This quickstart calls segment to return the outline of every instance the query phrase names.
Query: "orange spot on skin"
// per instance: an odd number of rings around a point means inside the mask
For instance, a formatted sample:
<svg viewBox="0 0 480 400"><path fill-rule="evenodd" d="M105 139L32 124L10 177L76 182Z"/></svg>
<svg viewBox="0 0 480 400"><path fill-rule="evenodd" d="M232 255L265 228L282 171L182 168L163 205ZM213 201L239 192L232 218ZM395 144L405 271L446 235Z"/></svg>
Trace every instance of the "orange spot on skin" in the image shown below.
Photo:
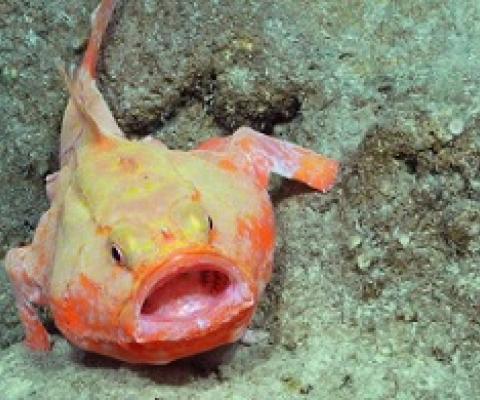
<svg viewBox="0 0 480 400"><path fill-rule="evenodd" d="M198 146L198 149L203 150L221 150L224 146L225 142L224 138L215 137L207 140L202 143Z"/></svg>
<svg viewBox="0 0 480 400"><path fill-rule="evenodd" d="M248 235L251 231L247 218L243 218L239 217L238 219L237 217L237 231L240 236Z"/></svg>
<svg viewBox="0 0 480 400"><path fill-rule="evenodd" d="M95 135L95 146L97 150L104 151L111 151L116 145L115 141L108 137L104 135L99 133L100 134Z"/></svg>
<svg viewBox="0 0 480 400"><path fill-rule="evenodd" d="M238 144L241 150L246 153L249 153L254 149L255 145L255 139L254 137L246 136L239 140Z"/></svg>
<svg viewBox="0 0 480 400"><path fill-rule="evenodd" d="M232 172L237 172L238 170L238 169L235 163L228 159L223 159L218 163L219 167L225 170Z"/></svg>
<svg viewBox="0 0 480 400"><path fill-rule="evenodd" d="M275 233L272 225L265 221L258 221L256 228L257 230L258 228L259 243L261 247L264 251L268 251L269 249L273 248L274 244L275 237Z"/></svg>
<svg viewBox="0 0 480 400"><path fill-rule="evenodd" d="M86 276L85 274L81 273L79 277L79 282L83 289L87 291L89 295L95 296L98 295L101 289L99 285Z"/></svg>
<svg viewBox="0 0 480 400"><path fill-rule="evenodd" d="M161 232L162 238L167 241L173 241L175 238L175 236L170 230L166 229L162 229Z"/></svg>
<svg viewBox="0 0 480 400"><path fill-rule="evenodd" d="M274 246L275 234L273 227L273 221L270 213L264 215L260 217L253 216L247 217L241 217L237 219L237 231L240 237L245 236L249 238L253 245L253 251L269 252Z"/></svg>
<svg viewBox="0 0 480 400"><path fill-rule="evenodd" d="M257 179L257 184L262 188L267 188L269 183L269 179L270 173L269 175L269 170L267 169L256 168L255 170Z"/></svg>
<svg viewBox="0 0 480 400"><path fill-rule="evenodd" d="M96 234L100 236L108 236L111 234L112 230L113 229L109 226L103 225L105 226L99 225L101 226L97 226L96 230Z"/></svg>
<svg viewBox="0 0 480 400"><path fill-rule="evenodd" d="M119 164L123 171L127 173L132 173L136 171L138 169L138 165L135 159L128 157L120 157L119 162Z"/></svg>
<svg viewBox="0 0 480 400"><path fill-rule="evenodd" d="M201 193L197 190L195 189L193 193L191 198L193 202L194 201L200 201L201 199Z"/></svg>

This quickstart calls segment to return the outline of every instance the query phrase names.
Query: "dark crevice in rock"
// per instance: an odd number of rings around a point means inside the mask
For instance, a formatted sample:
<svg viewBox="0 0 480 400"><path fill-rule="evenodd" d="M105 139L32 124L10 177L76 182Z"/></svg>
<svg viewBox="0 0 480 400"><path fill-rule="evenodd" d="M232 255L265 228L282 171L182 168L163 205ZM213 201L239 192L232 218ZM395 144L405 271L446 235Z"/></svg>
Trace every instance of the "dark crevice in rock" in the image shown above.
<svg viewBox="0 0 480 400"><path fill-rule="evenodd" d="M193 73L180 88L176 89L176 94L167 105L154 102L146 107L141 111L135 110L124 119L118 120L122 128L128 136L145 136L159 130L169 120L175 117L180 109L196 101L200 102L207 113L213 116L215 122L224 129L231 132L242 126L248 126L266 133L272 133L275 125L288 122L298 116L302 105L299 95L299 89L291 87L279 88L269 86L267 82L259 84L254 92L250 93L238 92L224 84L218 82L216 69L211 68L203 71Z"/></svg>

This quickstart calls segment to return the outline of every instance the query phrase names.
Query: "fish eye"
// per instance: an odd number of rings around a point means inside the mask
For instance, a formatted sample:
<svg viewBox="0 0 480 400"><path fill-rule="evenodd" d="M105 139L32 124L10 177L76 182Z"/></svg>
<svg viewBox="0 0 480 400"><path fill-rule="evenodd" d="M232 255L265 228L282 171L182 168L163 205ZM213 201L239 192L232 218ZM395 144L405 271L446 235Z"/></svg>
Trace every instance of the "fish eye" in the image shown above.
<svg viewBox="0 0 480 400"><path fill-rule="evenodd" d="M111 247L111 256L114 261L119 265L124 265L125 263L125 259L122 251L118 245L114 244L112 244Z"/></svg>
<svg viewBox="0 0 480 400"><path fill-rule="evenodd" d="M209 230L212 230L213 228L213 221L211 217L209 216L208 215L208 220Z"/></svg>

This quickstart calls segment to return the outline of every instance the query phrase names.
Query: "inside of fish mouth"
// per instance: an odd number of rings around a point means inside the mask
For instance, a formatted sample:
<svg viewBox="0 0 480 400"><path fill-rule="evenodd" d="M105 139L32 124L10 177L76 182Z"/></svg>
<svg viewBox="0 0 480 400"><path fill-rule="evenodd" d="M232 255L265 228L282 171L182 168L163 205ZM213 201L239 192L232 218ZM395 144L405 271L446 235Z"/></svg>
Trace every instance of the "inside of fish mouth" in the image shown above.
<svg viewBox="0 0 480 400"><path fill-rule="evenodd" d="M140 319L155 321L176 321L186 320L208 314L217 309L230 305L238 300L238 292L235 281L225 273L207 264L194 265L187 270L178 272L169 277L162 279L150 289L140 309Z"/></svg>

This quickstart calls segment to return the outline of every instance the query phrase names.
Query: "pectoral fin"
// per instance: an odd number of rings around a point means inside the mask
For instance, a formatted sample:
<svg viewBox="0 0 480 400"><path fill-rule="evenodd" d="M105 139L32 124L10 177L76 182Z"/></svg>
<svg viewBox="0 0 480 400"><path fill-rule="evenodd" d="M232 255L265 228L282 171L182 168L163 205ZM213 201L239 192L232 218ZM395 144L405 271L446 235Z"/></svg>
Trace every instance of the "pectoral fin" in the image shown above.
<svg viewBox="0 0 480 400"><path fill-rule="evenodd" d="M223 138L213 138L200 145L199 150L208 150L223 153L226 159L238 168L256 176L260 185L267 187L269 176L272 172L284 177L300 181L317 190L324 192L329 190L335 182L339 168L338 162L297 145L268 136L249 128L241 127L231 136Z"/></svg>

